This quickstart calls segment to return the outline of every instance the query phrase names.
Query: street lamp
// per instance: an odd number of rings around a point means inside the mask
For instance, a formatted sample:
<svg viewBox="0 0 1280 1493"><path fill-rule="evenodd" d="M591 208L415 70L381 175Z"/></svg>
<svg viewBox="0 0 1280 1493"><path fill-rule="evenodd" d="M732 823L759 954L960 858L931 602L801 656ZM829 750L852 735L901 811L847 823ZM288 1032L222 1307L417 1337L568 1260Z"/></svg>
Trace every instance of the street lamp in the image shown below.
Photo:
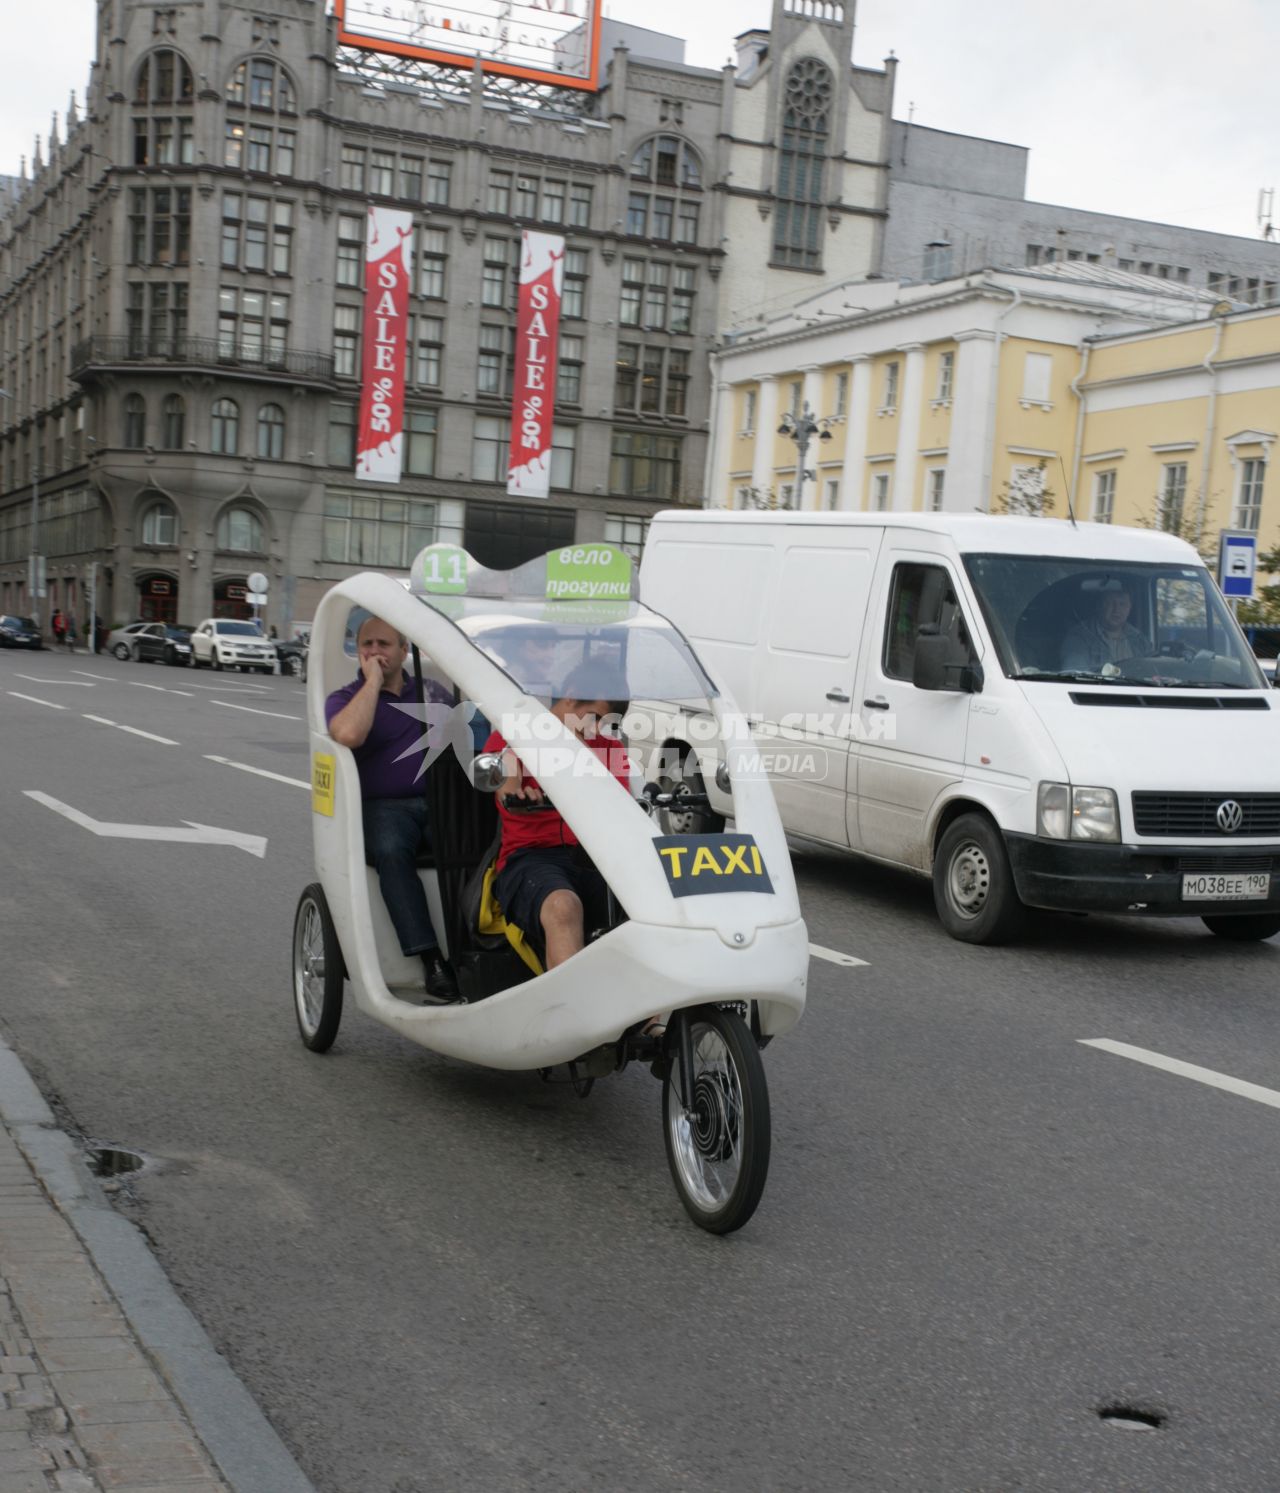
<svg viewBox="0 0 1280 1493"><path fill-rule="evenodd" d="M778 434L789 437L797 446L798 455L793 506L798 510L803 507L802 499L804 479L817 475L813 471L806 470L805 463L809 442L816 435L820 441L829 441L831 437L830 427L833 422L831 417L817 418L806 400L798 416L789 411L784 414L778 429Z"/></svg>

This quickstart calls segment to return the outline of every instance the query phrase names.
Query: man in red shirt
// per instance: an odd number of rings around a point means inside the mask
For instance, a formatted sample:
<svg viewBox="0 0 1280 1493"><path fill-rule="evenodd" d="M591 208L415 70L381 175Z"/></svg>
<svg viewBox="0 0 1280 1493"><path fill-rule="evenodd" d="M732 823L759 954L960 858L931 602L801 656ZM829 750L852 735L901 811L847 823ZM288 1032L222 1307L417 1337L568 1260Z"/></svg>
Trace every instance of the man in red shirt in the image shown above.
<svg viewBox="0 0 1280 1493"><path fill-rule="evenodd" d="M564 818L551 807L535 812L508 808L507 799L542 805L545 795L534 777L524 770L504 739L496 730L485 743L485 752L502 752L507 774L497 796L502 835L493 890L505 918L520 928L535 946L544 945L547 970L561 964L584 946L586 930L603 925L607 907L607 886ZM610 772L630 791L630 765L621 741L601 735L601 720L610 714L624 714L628 704L618 680L606 678L598 667L588 664L574 671L565 682L562 695L551 704L549 711L604 761Z"/></svg>

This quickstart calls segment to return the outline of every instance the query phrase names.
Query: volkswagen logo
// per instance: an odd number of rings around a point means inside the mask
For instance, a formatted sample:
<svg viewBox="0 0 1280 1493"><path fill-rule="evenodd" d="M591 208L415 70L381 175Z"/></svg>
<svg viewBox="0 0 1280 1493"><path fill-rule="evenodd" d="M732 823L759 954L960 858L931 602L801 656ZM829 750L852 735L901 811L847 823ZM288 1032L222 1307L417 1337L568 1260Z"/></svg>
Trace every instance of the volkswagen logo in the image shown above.
<svg viewBox="0 0 1280 1493"><path fill-rule="evenodd" d="M1216 821L1220 829L1227 834L1233 834L1239 830L1243 821L1243 811L1239 803L1233 800L1226 800L1219 805L1216 814Z"/></svg>

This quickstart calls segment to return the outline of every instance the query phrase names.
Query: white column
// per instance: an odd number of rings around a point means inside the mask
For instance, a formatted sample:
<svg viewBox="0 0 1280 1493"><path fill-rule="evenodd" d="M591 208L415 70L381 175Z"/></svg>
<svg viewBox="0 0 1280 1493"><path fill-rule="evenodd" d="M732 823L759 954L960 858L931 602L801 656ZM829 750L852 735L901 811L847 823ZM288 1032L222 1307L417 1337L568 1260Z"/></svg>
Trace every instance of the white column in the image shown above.
<svg viewBox="0 0 1280 1493"><path fill-rule="evenodd" d="M905 355L898 415L898 441L894 466L893 489L889 506L895 511L912 511L914 507L914 488L918 452L924 364L924 345L920 343L903 344L896 350Z"/></svg>
<svg viewBox="0 0 1280 1493"><path fill-rule="evenodd" d="M734 385L724 382L717 382L714 387L711 433L708 449L704 499L705 505L713 508L734 506L729 488L729 476L735 431L733 421Z"/></svg>
<svg viewBox="0 0 1280 1493"><path fill-rule="evenodd" d="M758 377L759 391L757 403L754 458L752 484L756 489L761 491L775 484L773 457L778 419L778 387L775 375L762 375Z"/></svg>
<svg viewBox="0 0 1280 1493"><path fill-rule="evenodd" d="M989 469L990 453L984 449L988 440L988 409L996 346L994 334L983 329L957 333L958 353L954 378L944 502L945 510L987 511L992 495L984 489L984 475Z"/></svg>
<svg viewBox="0 0 1280 1493"><path fill-rule="evenodd" d="M803 508L813 510L821 507L820 479L818 469L822 443L816 433L811 437L806 454L805 465L806 469L814 472L814 478L805 480L803 494ZM802 411L806 403L816 421L831 412L820 407L824 369L821 365L803 365Z"/></svg>
<svg viewBox="0 0 1280 1493"><path fill-rule="evenodd" d="M867 444L867 428L871 403L871 358L865 354L851 357L852 375L847 404L845 454L841 483L840 508L861 511L865 482L865 460Z"/></svg>

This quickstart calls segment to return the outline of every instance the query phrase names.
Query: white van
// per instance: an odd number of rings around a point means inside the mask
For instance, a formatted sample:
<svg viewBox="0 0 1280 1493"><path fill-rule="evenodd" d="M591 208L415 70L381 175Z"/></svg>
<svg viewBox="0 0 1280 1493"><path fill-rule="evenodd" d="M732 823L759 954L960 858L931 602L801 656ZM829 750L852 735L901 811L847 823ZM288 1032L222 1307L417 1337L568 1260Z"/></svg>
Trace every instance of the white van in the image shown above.
<svg viewBox="0 0 1280 1493"><path fill-rule="evenodd" d="M1016 934L1024 908L1199 916L1216 935L1254 941L1280 931L1280 696L1273 695L1213 579L1191 546L1167 534L1035 517L705 512L659 514L650 527L640 573L644 602L674 620L748 716L788 831L932 876L938 916L954 938L997 943ZM698 718L674 706L657 712L658 759L693 792L706 791L717 814L732 816L726 778L701 742Z"/></svg>

